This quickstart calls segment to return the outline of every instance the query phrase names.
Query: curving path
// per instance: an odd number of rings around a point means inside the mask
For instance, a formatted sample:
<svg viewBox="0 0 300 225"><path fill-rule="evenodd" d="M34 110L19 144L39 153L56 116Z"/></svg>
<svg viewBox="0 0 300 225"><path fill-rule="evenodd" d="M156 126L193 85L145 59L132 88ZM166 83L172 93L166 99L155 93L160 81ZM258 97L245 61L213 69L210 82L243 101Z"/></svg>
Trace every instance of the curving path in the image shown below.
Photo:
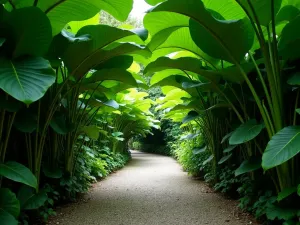
<svg viewBox="0 0 300 225"><path fill-rule="evenodd" d="M65 207L58 211L58 217L49 224L74 225L203 225L207 224L212 225L237 225L254 224L245 218L240 219L235 215L238 210L236 205L233 201L227 200L218 194L211 192L203 182L192 179L186 175L176 161L171 158L149 154L133 152L133 159L125 168L121 170L95 185L88 197L87 201Z"/></svg>

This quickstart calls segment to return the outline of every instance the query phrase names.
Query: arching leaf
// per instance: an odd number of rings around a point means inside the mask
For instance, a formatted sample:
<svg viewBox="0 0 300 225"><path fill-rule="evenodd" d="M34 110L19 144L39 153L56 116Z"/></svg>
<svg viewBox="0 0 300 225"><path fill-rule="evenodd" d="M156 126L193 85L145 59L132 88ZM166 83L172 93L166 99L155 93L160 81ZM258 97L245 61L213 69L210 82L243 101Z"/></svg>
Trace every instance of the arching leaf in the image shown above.
<svg viewBox="0 0 300 225"><path fill-rule="evenodd" d="M0 175L16 182L19 182L27 185L32 187L36 189L37 187L37 180L36 178L28 168L23 165L16 162L10 161L12 162L8 162L0 164Z"/></svg>
<svg viewBox="0 0 300 225"><path fill-rule="evenodd" d="M256 15L259 21L260 25L267 27L270 23L272 19L272 7L275 7L274 8L274 14L276 15L280 9L281 8L282 0L273 0L275 1L267 0L252 0L251 3L254 9ZM250 6L249 5L247 0L238 0L249 12L252 19L254 22L254 18L253 13ZM272 5L273 2L273 6Z"/></svg>
<svg viewBox="0 0 300 225"><path fill-rule="evenodd" d="M50 20L53 28L53 35L58 34L64 27L68 23L72 21L79 21L86 20L96 15L101 10L105 10L116 18L122 21L126 20L132 8L133 4L133 0L85 0L87 1L75 0L62 1L52 0L39 0L37 6L43 10L46 13Z"/></svg>
<svg viewBox="0 0 300 225"><path fill-rule="evenodd" d="M272 137L272 138L269 142L267 147L263 155L262 160L262 167L266 170L267 170L282 164L290 159L296 155L300 152L300 127L298 126L290 126L284 128Z"/></svg>
<svg viewBox="0 0 300 225"><path fill-rule="evenodd" d="M15 60L15 61L4 58L0 58L0 88L16 99L25 103L29 104L40 99L44 95L46 91L55 81L55 74L48 61L42 58L31 57L27 57L21 60Z"/></svg>
<svg viewBox="0 0 300 225"><path fill-rule="evenodd" d="M7 26L9 37L9 42L13 41L14 48L12 54L14 58L26 55L37 56L44 56L47 52L52 40L52 30L50 22L46 15L42 11L36 7L25 7L27 8L16 9L9 13L3 22L3 26Z"/></svg>
<svg viewBox="0 0 300 225"><path fill-rule="evenodd" d="M252 172L262 167L261 166L262 161L260 157L252 157L249 159L244 161L240 166L235 172L235 176L237 176L250 172Z"/></svg>
<svg viewBox="0 0 300 225"><path fill-rule="evenodd" d="M249 121L243 124L235 130L229 139L229 144L232 145L238 145L249 141L253 139L260 134L260 133L265 126L263 125L265 124L258 124L256 120L249 120Z"/></svg>
<svg viewBox="0 0 300 225"><path fill-rule="evenodd" d="M232 153L228 155L226 155L220 159L221 160L217 163L220 165L222 164L232 157Z"/></svg>
<svg viewBox="0 0 300 225"><path fill-rule="evenodd" d="M194 0L180 1L182 0L174 0L161 3L152 10L153 12L164 11L174 12L188 16L191 18L190 23L190 30L193 41L197 44L199 48L209 55L216 58L226 60L232 62L236 61L240 62L245 56L248 51L252 46L254 39L254 32L248 19L244 19L228 21L216 20L205 7L202 1Z"/></svg>
<svg viewBox="0 0 300 225"><path fill-rule="evenodd" d="M207 146L205 146L201 148L194 148L193 150L193 154L196 155L200 154L205 152L207 148Z"/></svg>
<svg viewBox="0 0 300 225"><path fill-rule="evenodd" d="M125 83L133 86L137 86L137 82L136 81L130 72L127 71L122 69L114 68L116 69L106 69L100 70L94 73L93 73L91 77L85 80L85 83L93 83L106 80L113 80Z"/></svg>
<svg viewBox="0 0 300 225"><path fill-rule="evenodd" d="M18 225L19 223L12 215L0 208L0 221L2 221L7 225Z"/></svg>
<svg viewBox="0 0 300 225"><path fill-rule="evenodd" d="M99 128L97 126L91 125L90 126L86 126L82 127L80 131L84 133L90 138L94 140L97 140L99 137Z"/></svg>
<svg viewBox="0 0 300 225"><path fill-rule="evenodd" d="M300 22L300 15L296 17L296 18L286 25L282 31L281 37L278 48L279 49L279 53L282 55L284 59L295 59L299 57L300 55L299 51L296 50L300 48L300 32L297 28Z"/></svg>
<svg viewBox="0 0 300 225"><path fill-rule="evenodd" d="M0 191L0 219L1 217L5 218L5 220L1 220L1 224L4 221L8 223L6 224L16 224L14 223L15 221L11 218L16 218L19 216L20 212L20 205L18 200L13 192L6 188L1 188ZM11 217L7 215L7 214L11 215Z"/></svg>

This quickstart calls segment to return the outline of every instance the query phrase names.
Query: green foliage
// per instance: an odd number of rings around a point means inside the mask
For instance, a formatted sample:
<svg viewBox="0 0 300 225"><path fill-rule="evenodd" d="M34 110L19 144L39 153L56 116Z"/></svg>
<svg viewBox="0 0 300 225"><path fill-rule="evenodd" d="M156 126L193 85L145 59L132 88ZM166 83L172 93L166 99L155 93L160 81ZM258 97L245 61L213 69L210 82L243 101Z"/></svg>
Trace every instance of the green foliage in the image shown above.
<svg viewBox="0 0 300 225"><path fill-rule="evenodd" d="M0 164L0 175L14 181L22 183L30 186L36 189L37 189L37 182L36 178L28 168L16 162L8 162L4 164Z"/></svg>
<svg viewBox="0 0 300 225"><path fill-rule="evenodd" d="M184 170L193 176L197 176L204 177L205 174L210 171L210 166L209 164L203 165L204 161L207 159L208 155L209 154L205 151L200 153L195 152L195 149L203 145L203 141L202 137L198 135L192 139L180 139L172 144L171 148L174 156L182 166ZM184 135L182 135L181 138L184 138Z"/></svg>
<svg viewBox="0 0 300 225"><path fill-rule="evenodd" d="M9 224L18 224L17 220L16 220L20 213L20 205L18 199L17 199L15 194L8 189L6 188L1 188L0 191L0 217L4 223Z"/></svg>
<svg viewBox="0 0 300 225"><path fill-rule="evenodd" d="M236 177L233 169L228 167L226 168L225 168L221 171L218 173L219 182L215 184L214 188L218 191L234 196L237 189L242 184L243 180L243 178L241 177Z"/></svg>
<svg viewBox="0 0 300 225"><path fill-rule="evenodd" d="M300 141L299 137L300 131L300 127L287 127L280 131L274 136L273 136L268 145L266 149L262 159L263 159L262 165L265 170L272 168L281 164L287 161L299 153L298 147L298 142Z"/></svg>
<svg viewBox="0 0 300 225"><path fill-rule="evenodd" d="M144 30L141 23L128 19L130 26L115 20L126 21L133 6L133 0L111 0L27 1L11 0L2 2L0 6L0 123L0 151L1 199L0 218L8 224L16 224L20 210L17 205L21 206L21 220L26 221L25 211L39 209L44 221L53 213L54 202L64 199L75 198L78 193L86 192L92 183L123 166L128 159L128 142L132 140L139 141L140 145L135 142L133 147L168 155L173 154L190 174L204 176L216 189L229 194L239 192L241 196L241 206L262 217L295 225L299 206L290 201L299 182L299 68L299 26L300 6L297 1L229 0L218 1L204 0L147 0L153 7L144 18ZM145 92L140 90L148 88L148 82L156 89ZM18 200L12 190L18 190L19 183L24 184L18 192ZM263 175L261 167L267 171ZM99 20L107 25L99 24Z"/></svg>

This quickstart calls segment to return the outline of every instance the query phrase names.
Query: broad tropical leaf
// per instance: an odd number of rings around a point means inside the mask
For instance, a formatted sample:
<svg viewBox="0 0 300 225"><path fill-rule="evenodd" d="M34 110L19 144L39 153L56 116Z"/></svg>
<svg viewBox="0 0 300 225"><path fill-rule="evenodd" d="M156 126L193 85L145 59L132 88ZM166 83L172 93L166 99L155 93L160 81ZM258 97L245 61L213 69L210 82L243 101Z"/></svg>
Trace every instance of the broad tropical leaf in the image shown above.
<svg viewBox="0 0 300 225"><path fill-rule="evenodd" d="M196 155L200 154L205 152L207 148L207 146L205 146L201 148L194 148L193 150L193 154Z"/></svg>
<svg viewBox="0 0 300 225"><path fill-rule="evenodd" d="M260 168L261 168L261 162L262 162L261 158L253 157L252 157L249 159L244 161L240 166L235 172L235 176L237 176L250 172L252 172Z"/></svg>
<svg viewBox="0 0 300 225"><path fill-rule="evenodd" d="M259 21L260 25L267 27L270 23L272 19L272 7L275 7L274 8L274 14L276 15L280 9L281 8L282 0L273 0L275 1L267 0L252 0L251 3L257 17ZM255 20L251 8L249 5L247 0L238 0L246 9L250 14L251 17L254 22ZM272 5L272 3L274 3L273 6Z"/></svg>
<svg viewBox="0 0 300 225"><path fill-rule="evenodd" d="M44 56L50 46L52 39L52 30L50 22L46 15L37 7L27 7L15 10L14 10L8 14L7 18L3 21L5 27L6 25L9 32L10 37L8 38L14 42L14 49L12 53L13 57L16 58L20 56L30 55L39 57Z"/></svg>
<svg viewBox="0 0 300 225"><path fill-rule="evenodd" d="M106 69L100 70L92 74L92 76L84 81L84 83L93 83L106 80L113 80L125 83L126 84L133 85L131 86L136 87L137 85L137 83L131 73L125 70L117 68L113 69Z"/></svg>
<svg viewBox="0 0 300 225"><path fill-rule="evenodd" d="M214 156L212 155L210 156L208 156L210 157L203 162L203 166L204 166L210 162L214 159Z"/></svg>
<svg viewBox="0 0 300 225"><path fill-rule="evenodd" d="M285 21L291 21L297 17L299 14L300 16L300 2L296 0L283 0L282 2L282 6L276 17L276 22L279 23Z"/></svg>
<svg viewBox="0 0 300 225"><path fill-rule="evenodd" d="M81 128L81 132L85 133L89 138L96 140L99 138L99 128L96 126L93 125L89 126L85 126Z"/></svg>
<svg viewBox="0 0 300 225"><path fill-rule="evenodd" d="M17 225L20 223L13 217L15 216L13 216L9 213L0 208L0 221L1 221L6 225Z"/></svg>
<svg viewBox="0 0 300 225"><path fill-rule="evenodd" d="M232 62L238 61L239 62L243 59L252 46L254 39L254 32L248 19L244 19L228 21L217 20L212 15L205 7L202 1L194 0L180 1L182 0L173 0L171 1L164 2L153 9L152 12L165 11L179 13L190 17L190 30L193 41L197 44L199 48L209 55L216 58L226 60Z"/></svg>
<svg viewBox="0 0 300 225"><path fill-rule="evenodd" d="M282 164L292 158L300 152L300 127L298 126L290 126L284 128L272 137L272 138L269 142L267 147L263 155L262 160L262 167L266 170L267 170Z"/></svg>
<svg viewBox="0 0 300 225"><path fill-rule="evenodd" d="M223 150L223 153L228 153L233 151L237 146L236 145L232 145Z"/></svg>
<svg viewBox="0 0 300 225"><path fill-rule="evenodd" d="M35 193L35 190L27 186L22 186L19 191L17 197L20 202L21 209L26 210L32 210L37 209L44 205L48 197L45 191L43 191L43 190L38 193Z"/></svg>
<svg viewBox="0 0 300 225"><path fill-rule="evenodd" d="M78 0L59 1L53 0L39 0L37 6L43 10L46 13L50 20L53 28L53 35L58 34L64 27L68 23L72 21L77 21L86 20L96 15L101 9L106 11L118 19L124 21L126 20L132 8L133 4L133 0L88 0L84 1Z"/></svg>
<svg viewBox="0 0 300 225"><path fill-rule="evenodd" d="M265 124L258 124L256 120L250 120L243 124L234 131L229 139L229 144L232 145L237 145L242 144L251 140L258 136L265 126L263 125Z"/></svg>
<svg viewBox="0 0 300 225"><path fill-rule="evenodd" d="M295 59L299 57L300 55L299 51L296 50L300 48L300 32L298 28L297 30L297 26L300 22L300 15L293 20L288 24L286 25L282 31L281 37L278 48L279 49L279 53L283 56L284 59Z"/></svg>
<svg viewBox="0 0 300 225"><path fill-rule="evenodd" d="M28 168L23 165L16 162L11 161L11 162L4 163L0 164L0 175L8 179L25 184L34 188L37 189L37 180L36 178Z"/></svg>
<svg viewBox="0 0 300 225"><path fill-rule="evenodd" d="M219 165L222 164L232 157L232 153L228 155L227 155L223 157L222 157L218 163Z"/></svg>
<svg viewBox="0 0 300 225"><path fill-rule="evenodd" d="M62 57L66 65L70 71L75 77L80 78L86 74L90 69L96 69L101 66L101 64L106 62L106 61L121 55L128 54L132 54L136 52L141 51L141 56L144 49L147 52L144 47L133 43L118 43L118 41L126 37L135 39L138 38L136 34L129 31L103 25L91 25L82 28L78 32L75 38L86 37L87 34L90 38L89 40L77 42L71 42L67 43L67 47L63 53L62 52ZM56 44L60 47L61 41ZM79 52L82 54L77 54Z"/></svg>
<svg viewBox="0 0 300 225"><path fill-rule="evenodd" d="M55 81L55 74L48 61L42 58L30 57L25 58L21 60L11 60L2 57L0 60L0 88L16 99L25 103L29 104L40 99L44 95L47 90Z"/></svg>
<svg viewBox="0 0 300 225"><path fill-rule="evenodd" d="M20 205L18 200L13 192L6 188L1 188L0 191L0 214L1 216L1 211L4 211L9 214L16 218L19 216L20 212Z"/></svg>

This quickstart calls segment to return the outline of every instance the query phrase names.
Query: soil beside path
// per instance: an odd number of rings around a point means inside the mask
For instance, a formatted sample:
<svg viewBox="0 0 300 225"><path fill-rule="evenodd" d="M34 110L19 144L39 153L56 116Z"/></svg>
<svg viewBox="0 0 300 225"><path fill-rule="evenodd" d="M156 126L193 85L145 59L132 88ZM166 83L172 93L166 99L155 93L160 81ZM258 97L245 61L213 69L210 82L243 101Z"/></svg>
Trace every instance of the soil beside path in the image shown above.
<svg viewBox="0 0 300 225"><path fill-rule="evenodd" d="M125 168L110 176L103 181L99 182L87 196L87 201L65 207L58 210L58 216L48 224L73 225L207 225L237 225L254 224L246 218L238 218L237 214L238 210L235 202L230 200L224 199L221 195L214 193L203 182L189 178L174 159L167 157L136 152L132 152L133 159Z"/></svg>

